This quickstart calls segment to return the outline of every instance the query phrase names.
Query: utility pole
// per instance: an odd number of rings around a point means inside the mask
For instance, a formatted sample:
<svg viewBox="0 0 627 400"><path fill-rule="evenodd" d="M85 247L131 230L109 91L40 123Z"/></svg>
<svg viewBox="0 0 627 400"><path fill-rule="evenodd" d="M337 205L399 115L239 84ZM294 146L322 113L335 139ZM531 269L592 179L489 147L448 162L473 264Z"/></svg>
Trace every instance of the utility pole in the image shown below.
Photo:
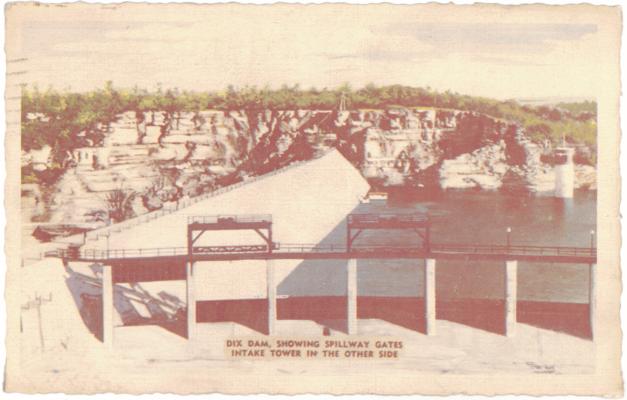
<svg viewBox="0 0 627 400"><path fill-rule="evenodd" d="M49 293L48 298L43 298L39 295L35 294L35 300L29 301L24 305L22 306L22 310L29 310L34 307L36 308L38 321L39 335L41 350L43 353L45 350L45 345L44 338L42 321L41 312L41 306L44 304L52 301L52 293Z"/></svg>

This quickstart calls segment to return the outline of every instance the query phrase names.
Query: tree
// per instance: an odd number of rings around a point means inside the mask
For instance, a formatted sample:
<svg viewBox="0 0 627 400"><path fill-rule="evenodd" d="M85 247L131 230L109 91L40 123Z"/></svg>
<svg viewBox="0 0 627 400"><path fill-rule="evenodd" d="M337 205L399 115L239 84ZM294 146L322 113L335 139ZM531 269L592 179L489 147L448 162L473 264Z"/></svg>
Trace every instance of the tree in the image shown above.
<svg viewBox="0 0 627 400"><path fill-rule="evenodd" d="M281 132L281 124L287 119L285 112L298 109L335 110L344 92L348 108L364 108L383 109L389 106L451 108L474 112L520 124L533 139L550 138L554 143L564 133L569 141L594 146L596 142L596 102L562 103L556 106L535 106L522 105L513 100L501 101L449 92L438 92L430 88L417 88L400 85L377 86L372 83L354 91L348 84L335 89L302 89L297 85L285 85L279 88L247 86L237 88L231 85L224 92L180 92L176 89L149 91L137 89L125 90L118 89L109 81L104 88L84 93L59 92L52 89L22 88L22 149L28 151L48 145L52 148L53 168L63 169L67 156L75 148L101 145L111 125L123 111L134 111L138 127L138 143L142 143L145 134L144 123L155 125L155 112L165 112L165 120L159 141L168 135L172 125L178 122L182 110L195 113L193 121L197 130L203 123L200 111L208 109L243 112L247 120L239 129L245 131L238 140L238 148L244 150L245 156L254 159L253 164L263 163L267 155L273 153L272 142ZM270 131L257 144L259 116L268 111ZM327 126L320 122L320 129L338 129L329 123L333 118L327 118ZM145 112L153 115L144 122ZM472 127L475 131L483 127Z"/></svg>
<svg viewBox="0 0 627 400"><path fill-rule="evenodd" d="M537 123L527 127L526 130L527 135L534 141L542 141L546 139L552 139L552 132L551 128L548 124L544 123Z"/></svg>
<svg viewBox="0 0 627 400"><path fill-rule="evenodd" d="M132 207L132 203L136 196L135 191L120 189L116 189L106 194L106 199L105 199L110 220L115 223L123 221L134 216L134 212Z"/></svg>

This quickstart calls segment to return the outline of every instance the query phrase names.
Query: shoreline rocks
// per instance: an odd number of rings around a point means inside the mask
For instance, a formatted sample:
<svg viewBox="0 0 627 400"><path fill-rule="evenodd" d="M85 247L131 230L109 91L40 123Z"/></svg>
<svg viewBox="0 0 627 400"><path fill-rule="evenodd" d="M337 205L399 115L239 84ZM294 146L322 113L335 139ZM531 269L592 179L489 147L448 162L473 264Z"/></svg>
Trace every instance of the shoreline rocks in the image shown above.
<svg viewBox="0 0 627 400"><path fill-rule="evenodd" d="M480 148L471 153L462 154L454 159L444 160L441 164L439 171L440 178L439 182L441 189L455 188L455 189L478 188L486 190L495 190L501 187L503 177L508 169L504 144L495 144Z"/></svg>

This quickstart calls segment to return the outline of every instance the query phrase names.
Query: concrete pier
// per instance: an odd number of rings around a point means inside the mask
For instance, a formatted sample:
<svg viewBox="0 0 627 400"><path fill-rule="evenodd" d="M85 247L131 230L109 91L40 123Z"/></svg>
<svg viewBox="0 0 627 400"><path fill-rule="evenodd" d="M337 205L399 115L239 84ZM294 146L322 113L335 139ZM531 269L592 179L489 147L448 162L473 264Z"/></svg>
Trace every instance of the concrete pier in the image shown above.
<svg viewBox="0 0 627 400"><path fill-rule="evenodd" d="M596 264L590 264L589 267L589 320L591 336L594 341L595 335L595 326L596 304L596 292Z"/></svg>
<svg viewBox="0 0 627 400"><path fill-rule="evenodd" d="M436 278L436 259L425 259L424 276L424 294L425 316L425 326L427 335L435 335L436 333Z"/></svg>
<svg viewBox="0 0 627 400"><path fill-rule="evenodd" d="M506 261L505 270L505 334L510 337L514 336L516 327L517 319L517 261L512 260Z"/></svg>
<svg viewBox="0 0 627 400"><path fill-rule="evenodd" d="M347 265L347 332L349 335L357 333L357 259L349 259Z"/></svg>
<svg viewBox="0 0 627 400"><path fill-rule="evenodd" d="M268 335L275 335L275 328L277 317L277 290L275 282L275 271L274 260L266 260L266 273L267 289L268 311Z"/></svg>
<svg viewBox="0 0 627 400"><path fill-rule="evenodd" d="M195 284L193 274L193 263L188 262L186 265L186 276L187 300L187 327L188 339L192 341L195 337L196 329L196 307Z"/></svg>
<svg viewBox="0 0 627 400"><path fill-rule="evenodd" d="M113 317L114 301L113 296L114 292L112 276L112 267L109 265L102 265L102 313L103 319L102 323L103 335L103 343L109 348L113 348Z"/></svg>

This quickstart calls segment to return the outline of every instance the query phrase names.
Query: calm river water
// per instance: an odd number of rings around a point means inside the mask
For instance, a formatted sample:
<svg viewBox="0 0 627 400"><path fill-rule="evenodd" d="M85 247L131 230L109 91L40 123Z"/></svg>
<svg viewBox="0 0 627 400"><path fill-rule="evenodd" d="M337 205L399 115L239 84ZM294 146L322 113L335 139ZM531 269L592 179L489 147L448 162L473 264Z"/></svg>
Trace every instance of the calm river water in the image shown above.
<svg viewBox="0 0 627 400"><path fill-rule="evenodd" d="M573 199L561 199L532 195L519 195L481 191L444 191L434 193L405 196L391 195L386 208L390 210L414 210L428 212L433 218L432 239L433 243L506 244L506 227L511 227L511 244L516 245L574 246L587 247L591 245L591 230L596 230L596 191L577 191ZM518 270L518 300L584 303L588 303L588 265L576 265L526 263L520 262ZM504 285L503 264L498 262L437 261L437 294L439 299L497 299L503 297ZM370 294L389 295L392 285L397 295L414 295L421 290L422 282L415 283L416 268L405 261L370 260L360 262L359 274L360 290ZM383 235L377 233L360 237L364 244L370 241L384 242L388 240L396 242L400 238L394 233ZM406 235L401 240L417 240Z"/></svg>

